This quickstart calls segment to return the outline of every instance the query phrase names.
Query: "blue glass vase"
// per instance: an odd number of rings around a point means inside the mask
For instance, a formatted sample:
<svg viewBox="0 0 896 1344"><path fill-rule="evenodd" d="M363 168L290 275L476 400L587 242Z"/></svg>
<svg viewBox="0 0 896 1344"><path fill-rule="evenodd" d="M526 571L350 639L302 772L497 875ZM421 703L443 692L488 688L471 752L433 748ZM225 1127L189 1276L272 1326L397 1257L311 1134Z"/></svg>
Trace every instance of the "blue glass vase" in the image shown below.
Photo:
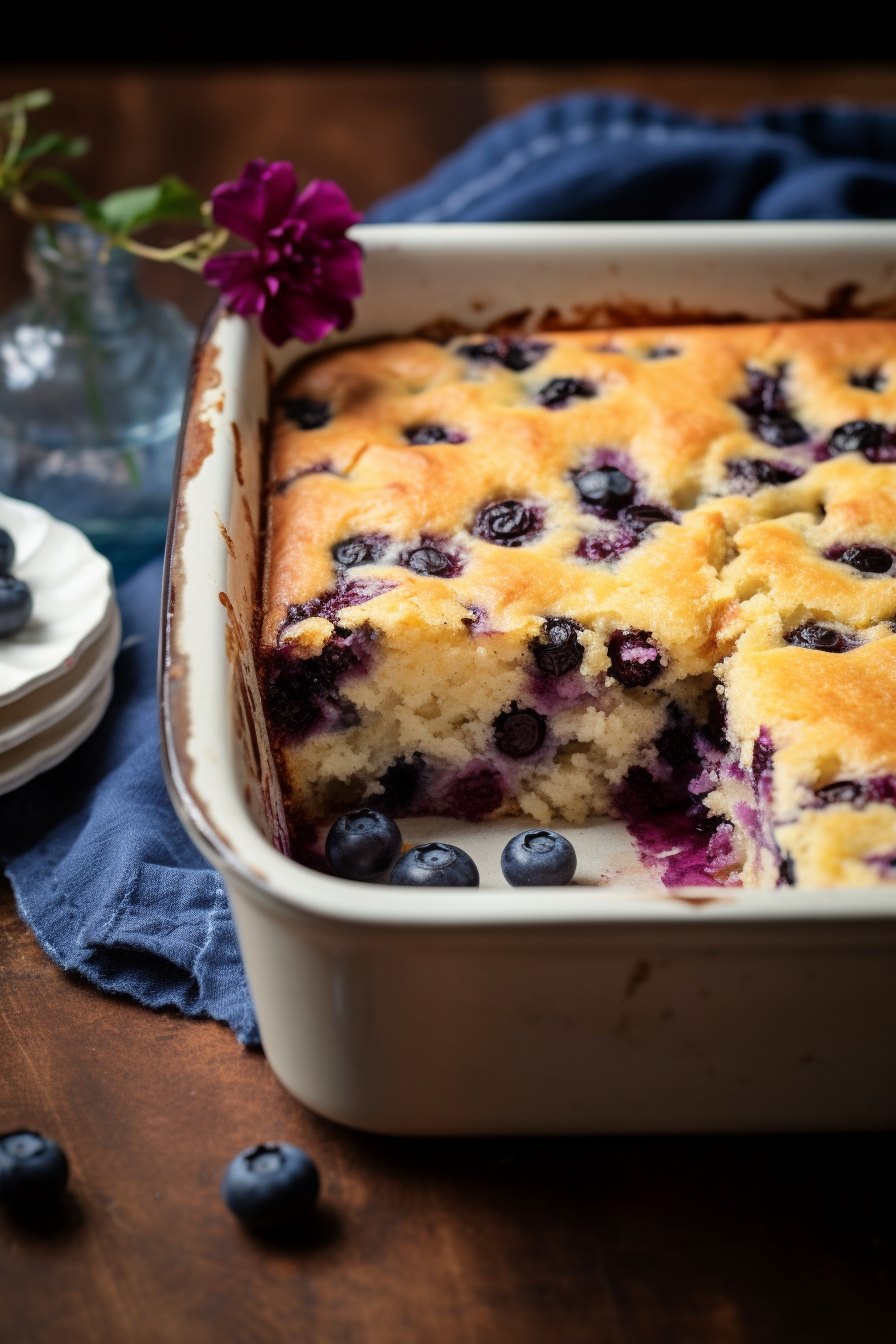
<svg viewBox="0 0 896 1344"><path fill-rule="evenodd" d="M174 305L142 297L136 287L136 258L116 247L103 257L104 240L86 226L66 223L34 229L25 261L33 283L32 297L0 316L0 490L39 505L82 529L112 563L121 579L162 548L165 539L175 451L195 330Z"/></svg>

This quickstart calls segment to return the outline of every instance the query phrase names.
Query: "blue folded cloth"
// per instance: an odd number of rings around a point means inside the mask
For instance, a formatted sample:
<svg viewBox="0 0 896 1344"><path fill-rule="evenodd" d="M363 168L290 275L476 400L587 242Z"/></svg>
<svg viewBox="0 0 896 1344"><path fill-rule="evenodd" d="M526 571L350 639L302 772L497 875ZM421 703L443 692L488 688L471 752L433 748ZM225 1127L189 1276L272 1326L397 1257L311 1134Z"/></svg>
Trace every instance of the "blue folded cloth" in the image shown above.
<svg viewBox="0 0 896 1344"><path fill-rule="evenodd" d="M246 1044L258 1041L257 1028L222 881L205 863L179 825L167 795L159 760L156 673L161 561L152 562L119 589L125 638L116 668L115 697L99 729L69 760L0 801L0 846L21 912L48 953L66 969L78 971L106 990L127 994L142 1003L226 1021ZM896 215L896 112L823 108L759 111L730 124L685 114L626 97L580 94L538 104L483 130L420 183L388 198L368 212L368 221L792 218L884 217Z"/></svg>

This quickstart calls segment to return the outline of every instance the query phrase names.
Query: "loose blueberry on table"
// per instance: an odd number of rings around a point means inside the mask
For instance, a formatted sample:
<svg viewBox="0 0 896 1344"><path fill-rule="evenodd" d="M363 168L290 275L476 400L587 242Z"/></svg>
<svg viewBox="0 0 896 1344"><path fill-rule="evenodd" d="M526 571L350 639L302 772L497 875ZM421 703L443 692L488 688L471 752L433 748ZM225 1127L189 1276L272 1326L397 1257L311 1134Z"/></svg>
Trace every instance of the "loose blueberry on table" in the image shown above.
<svg viewBox="0 0 896 1344"><path fill-rule="evenodd" d="M370 808L360 808L340 816L329 830L325 844L325 852L328 863L336 876L357 881L373 881L385 874L401 852L402 841L399 829L393 820Z"/></svg>
<svg viewBox="0 0 896 1344"><path fill-rule="evenodd" d="M574 875L577 864L575 851L571 843L554 830L529 830L519 834L509 841L502 852L501 865L503 875L511 886L567 885Z"/></svg>
<svg viewBox="0 0 896 1344"><path fill-rule="evenodd" d="M45 1207L60 1197L66 1187L68 1176L68 1162L64 1152L54 1141L36 1132L24 1130L0 1135L0 1203L14 1211L24 1212Z"/></svg>
<svg viewBox="0 0 896 1344"><path fill-rule="evenodd" d="M253 1230L264 1231L284 1230L297 1225L308 1215L318 1196L320 1185L318 1170L314 1162L304 1150L292 1144L277 1142L253 1145L239 1153L228 1166L221 1187L222 1197L232 1213Z"/></svg>
<svg viewBox="0 0 896 1344"><path fill-rule="evenodd" d="M436 842L416 846L401 856L393 870L389 881L393 885L449 886L479 887L479 873L471 857L464 851L453 845Z"/></svg>

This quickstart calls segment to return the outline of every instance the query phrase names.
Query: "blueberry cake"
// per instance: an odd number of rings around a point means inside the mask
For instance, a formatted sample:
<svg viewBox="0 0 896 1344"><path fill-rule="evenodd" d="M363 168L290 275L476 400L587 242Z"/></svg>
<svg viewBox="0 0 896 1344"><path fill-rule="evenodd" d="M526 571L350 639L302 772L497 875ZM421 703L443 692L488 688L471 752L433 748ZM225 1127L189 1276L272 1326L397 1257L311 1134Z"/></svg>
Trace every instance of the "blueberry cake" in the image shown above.
<svg viewBox="0 0 896 1344"><path fill-rule="evenodd" d="M662 874L669 883L867 885L896 879L896 381L896 324L872 321L818 322L460 337L448 343L392 339L318 354L292 369L275 391L268 477L268 516L258 655L270 733L294 836L363 801L393 816L433 812L473 819L523 813L543 824L609 813L647 831L660 818L682 838Z"/></svg>

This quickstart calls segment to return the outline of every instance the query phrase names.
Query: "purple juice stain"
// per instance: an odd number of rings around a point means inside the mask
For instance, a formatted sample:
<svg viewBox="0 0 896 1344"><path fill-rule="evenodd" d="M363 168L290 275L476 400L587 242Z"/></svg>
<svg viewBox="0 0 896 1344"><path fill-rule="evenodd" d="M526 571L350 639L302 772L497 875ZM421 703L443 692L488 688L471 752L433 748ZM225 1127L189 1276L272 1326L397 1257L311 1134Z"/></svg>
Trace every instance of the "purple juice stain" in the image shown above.
<svg viewBox="0 0 896 1344"><path fill-rule="evenodd" d="M801 468L788 465L782 465L762 459L752 459L740 458L729 460L726 464L726 473L730 480L740 485L743 493L750 493L764 486L776 486L789 483L799 478L803 473Z"/></svg>
<svg viewBox="0 0 896 1344"><path fill-rule="evenodd" d="M411 445L422 446L444 443L455 445L465 443L469 437L462 431L457 429L453 429L437 423L423 423L407 427L404 431L405 440Z"/></svg>
<svg viewBox="0 0 896 1344"><path fill-rule="evenodd" d="M497 363L514 372L522 372L540 361L551 348L550 344L542 341L519 338L488 337L484 341L463 345L458 348L458 354L476 363Z"/></svg>
<svg viewBox="0 0 896 1344"><path fill-rule="evenodd" d="M538 391L537 400L540 405L551 410L565 409L574 399L590 399L596 396L596 387L590 380L573 377L558 377L550 380Z"/></svg>
<svg viewBox="0 0 896 1344"><path fill-rule="evenodd" d="M300 659L290 649L279 649L268 656L264 681L265 699L268 718L278 733L285 737L301 737L316 727L326 712L334 727L350 727L358 721L357 710L338 693L338 683L350 672L364 670L364 639L354 634L332 636L318 656Z"/></svg>
<svg viewBox="0 0 896 1344"><path fill-rule="evenodd" d="M504 754L514 758L522 758L530 756L539 750L543 744L546 734L546 721L544 716L531 708L519 708L517 701L512 701L510 710L500 713L495 719L493 724L495 744L498 750Z"/></svg>
<svg viewBox="0 0 896 1344"><path fill-rule="evenodd" d="M807 431L792 414L782 386L786 371L782 365L774 375L751 367L746 370L748 386L747 392L734 400L734 404L747 415L751 432L771 446L783 448L804 442L809 438Z"/></svg>
<svg viewBox="0 0 896 1344"><path fill-rule="evenodd" d="M825 558L847 565L861 573L879 575L890 573L895 558L894 553L885 548L863 545L836 545L824 551Z"/></svg>
<svg viewBox="0 0 896 1344"><path fill-rule="evenodd" d="M659 649L647 631L616 631L610 637L607 648L610 661L610 675L627 688L644 687L654 680L663 670L662 657Z"/></svg>
<svg viewBox="0 0 896 1344"><path fill-rule="evenodd" d="M784 634L784 639L787 644L804 649L829 653L843 653L851 650L858 646L859 641L824 623L807 622Z"/></svg>
<svg viewBox="0 0 896 1344"><path fill-rule="evenodd" d="M279 403L283 410L285 417L294 423L299 428L306 431L314 430L325 426L332 417L332 411L329 403L306 397L282 399Z"/></svg>
<svg viewBox="0 0 896 1344"><path fill-rule="evenodd" d="M490 766L473 767L454 780L446 791L441 812L467 821L478 821L496 811L503 801L504 793L503 780Z"/></svg>
<svg viewBox="0 0 896 1344"><path fill-rule="evenodd" d="M395 583L377 579L356 579L346 580L340 575L335 589L302 603L288 606L286 618L281 627L281 631L297 622L313 617L320 617L334 622L340 611L346 608L362 604L396 587Z"/></svg>
<svg viewBox="0 0 896 1344"><path fill-rule="evenodd" d="M642 539L641 535L627 529L620 529L612 532L592 534L581 539L576 550L576 555L592 563L616 560L637 546Z"/></svg>
<svg viewBox="0 0 896 1344"><path fill-rule="evenodd" d="M688 886L713 887L724 885L712 871L723 872L731 857L731 827L709 817L702 808L704 816L694 815L689 810L667 811L627 822L627 828L635 843L643 865L656 874L667 888Z"/></svg>
<svg viewBox="0 0 896 1344"><path fill-rule="evenodd" d="M538 671L545 677L552 678L560 677L579 667L584 657L584 649L578 638L581 627L572 619L551 617L544 621L540 637L530 645Z"/></svg>
<svg viewBox="0 0 896 1344"><path fill-rule="evenodd" d="M498 545L510 547L520 547L525 539L537 534L543 528L542 511L536 507L528 506L517 500L504 500L491 503L483 507L476 516L472 530L473 534L482 540Z"/></svg>

